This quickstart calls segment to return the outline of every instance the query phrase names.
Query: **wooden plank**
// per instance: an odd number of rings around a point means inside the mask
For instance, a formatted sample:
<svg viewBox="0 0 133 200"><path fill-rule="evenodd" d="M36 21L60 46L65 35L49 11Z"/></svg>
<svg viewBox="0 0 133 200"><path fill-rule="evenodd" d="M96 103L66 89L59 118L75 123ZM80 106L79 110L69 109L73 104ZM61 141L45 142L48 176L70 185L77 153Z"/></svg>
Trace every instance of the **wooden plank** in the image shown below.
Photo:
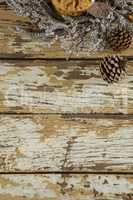
<svg viewBox="0 0 133 200"><path fill-rule="evenodd" d="M56 115L20 115L22 116L14 115L0 115L0 172L47 172L56 171L93 172L133 172L133 119L101 119L83 118L76 116L76 117Z"/></svg>
<svg viewBox="0 0 133 200"><path fill-rule="evenodd" d="M0 112L38 113L78 113L114 113L133 114L133 62L129 62L128 66L128 76L122 81L120 83L108 86L105 82L101 79L99 69L99 64L94 62L80 61L73 61L69 62L59 61L43 61L39 60L33 61L2 60L0 62Z"/></svg>
<svg viewBox="0 0 133 200"><path fill-rule="evenodd" d="M61 48L58 42L57 42L50 48L48 48L48 47L50 43L46 41L41 41L37 38L38 32L37 28L32 26L27 18L21 17L16 16L15 12L8 7L3 4L0 4L0 58L6 58L10 57L15 58L53 58L66 58L66 54L62 48L61 50ZM80 52L77 56L76 52L72 57L81 58L88 58L93 57L98 58L96 57L101 57L106 54L111 54L114 52L106 51L102 52L94 53L90 55L88 53L84 53ZM125 51L120 54L127 56L132 56L133 54L133 43L131 47L131 48L126 51Z"/></svg>
<svg viewBox="0 0 133 200"><path fill-rule="evenodd" d="M41 199L50 200L82 200L80 199L87 200L116 200L114 199L121 200L133 200L133 176L98 175L62 175L57 175L51 174L53 175L0 175L0 199L3 200L43 200Z"/></svg>

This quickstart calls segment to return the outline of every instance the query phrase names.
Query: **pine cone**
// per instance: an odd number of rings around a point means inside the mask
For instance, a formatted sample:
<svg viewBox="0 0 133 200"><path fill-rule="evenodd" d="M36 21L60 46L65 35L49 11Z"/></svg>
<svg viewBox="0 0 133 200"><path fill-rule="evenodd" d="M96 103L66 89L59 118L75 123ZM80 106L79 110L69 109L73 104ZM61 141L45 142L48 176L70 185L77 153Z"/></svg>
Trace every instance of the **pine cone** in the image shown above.
<svg viewBox="0 0 133 200"><path fill-rule="evenodd" d="M119 27L112 29L112 30L107 36L107 40L113 50L118 51L127 49L131 45L132 39L132 35L128 30L123 27Z"/></svg>
<svg viewBox="0 0 133 200"><path fill-rule="evenodd" d="M120 56L115 55L113 56L108 56L103 58L100 65L100 71L102 76L105 81L111 84L114 83L118 82L122 77L123 76L126 74L126 68L127 60L124 58Z"/></svg>

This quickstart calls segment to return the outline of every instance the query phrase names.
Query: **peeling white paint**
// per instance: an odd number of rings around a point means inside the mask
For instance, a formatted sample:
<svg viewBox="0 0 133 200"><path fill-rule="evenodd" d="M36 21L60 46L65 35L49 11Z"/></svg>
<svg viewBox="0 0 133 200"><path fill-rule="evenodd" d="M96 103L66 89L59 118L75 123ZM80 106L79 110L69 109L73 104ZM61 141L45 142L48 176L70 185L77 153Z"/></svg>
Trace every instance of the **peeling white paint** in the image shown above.
<svg viewBox="0 0 133 200"><path fill-rule="evenodd" d="M132 102L133 91L130 83L127 78L120 83L112 86L106 86L103 81L99 79L93 78L86 80L71 80L71 87L68 80L56 77L51 70L49 76L47 73L48 68L53 70L55 67L58 73L58 66L41 66L42 64L37 65L37 63L32 67L6 67L9 71L6 75L4 64L1 65L1 74L4 69L5 76L4 80L0 81L0 89L5 98L2 102L6 108L15 107L21 107L21 110L27 109L32 109L32 112L38 112L42 111L47 112L99 112L113 112L132 113ZM90 74L94 73L93 66L90 70ZM66 75L70 71L65 70ZM80 90L78 88L82 83L82 86ZM39 85L42 89L38 90ZM53 89L49 92L48 88ZM132 81L131 76L130 77L130 81Z"/></svg>
<svg viewBox="0 0 133 200"><path fill-rule="evenodd" d="M85 170L89 168L89 170L108 170L131 170L133 165L133 127L131 122L127 120L109 120L111 125L107 128L108 120L95 120L87 119L86 121L88 124L88 128L83 126L80 121L73 122L72 124L64 120L64 123L57 125L59 126L54 128L60 121L60 117L56 117L55 121L56 122L52 121L53 128L49 134L49 129L45 129L45 125L47 128L47 123L50 123L50 118L46 120L44 117L44 122L40 124L40 120L35 117L33 118L24 116L24 118L5 116L0 118L0 157L6 157L5 163L7 163L5 167L9 170L31 171L44 170L44 169L57 171L62 169L62 165L69 168L69 167L73 166L74 169L79 169L82 165L82 169ZM104 131L104 134L99 132L99 129ZM67 159L64 164L64 160L67 153ZM15 149L20 150L18 155ZM72 140L73 136L75 138L73 142ZM100 167L101 163L103 165L101 169ZM118 125L121 124L121 127ZM43 129L43 133L41 132ZM110 133L108 132L110 129Z"/></svg>
<svg viewBox="0 0 133 200"><path fill-rule="evenodd" d="M37 196L39 198L54 198L56 197L56 193L51 189L49 188L47 180L46 179L46 183L43 178L38 176L11 176L7 177L9 181L15 182L16 186L10 184L5 187L0 187L0 195L5 195L9 194L13 197L17 196L20 197L26 196L24 197L28 198L33 198ZM5 178L4 175L3 178Z"/></svg>
<svg viewBox="0 0 133 200"><path fill-rule="evenodd" d="M0 68L0 76L6 75L10 70L8 67L4 67Z"/></svg>
<svg viewBox="0 0 133 200"><path fill-rule="evenodd" d="M88 200L88 198L92 200L96 199L94 192L94 189L98 194L97 199L99 200L102 198L104 200L108 199L110 200L114 199L121 200L122 196L127 194L131 194L133 191L133 182L132 184L133 176L121 176L118 178L114 175L78 175L64 175L62 178L62 175L56 175L2 175L0 176L6 184L2 186L0 184L0 195L9 195L15 199L15 197L21 197L25 196L26 200L29 198L33 198L38 200L46 198L50 199L61 200L70 200L81 199ZM64 182L65 180L66 186L61 186L60 184ZM64 190L64 194L60 191ZM98 195L102 193L102 197Z"/></svg>

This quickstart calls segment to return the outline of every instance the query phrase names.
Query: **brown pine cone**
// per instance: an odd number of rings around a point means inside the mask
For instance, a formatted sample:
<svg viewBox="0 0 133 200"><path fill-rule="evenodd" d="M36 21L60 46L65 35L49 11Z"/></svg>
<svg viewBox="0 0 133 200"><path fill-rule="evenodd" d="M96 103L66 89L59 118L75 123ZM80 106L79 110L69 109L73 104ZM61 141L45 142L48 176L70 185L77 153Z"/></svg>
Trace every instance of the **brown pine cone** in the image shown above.
<svg viewBox="0 0 133 200"><path fill-rule="evenodd" d="M128 48L129 48L130 44L131 46L132 39L132 35L128 30L123 27L118 27L113 29L110 31L111 32L107 34L107 40L112 49L116 51L124 50Z"/></svg>
<svg viewBox="0 0 133 200"><path fill-rule="evenodd" d="M126 66L127 62L125 58L124 58L120 56L114 55L112 56L108 56L103 58L100 65L100 70L103 80L104 80L110 84L118 82L122 77L123 76L126 74Z"/></svg>

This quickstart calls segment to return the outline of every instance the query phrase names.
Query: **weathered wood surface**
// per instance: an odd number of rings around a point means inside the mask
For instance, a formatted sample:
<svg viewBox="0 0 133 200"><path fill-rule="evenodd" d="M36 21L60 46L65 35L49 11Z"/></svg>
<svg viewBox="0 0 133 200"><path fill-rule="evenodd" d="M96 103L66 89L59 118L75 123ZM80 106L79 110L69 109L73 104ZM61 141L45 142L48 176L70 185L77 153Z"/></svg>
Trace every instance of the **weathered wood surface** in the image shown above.
<svg viewBox="0 0 133 200"><path fill-rule="evenodd" d="M0 172L38 172L65 171L70 172L74 171L91 172L133 172L133 119L95 119L90 118L72 117L63 115L20 115L22 116L14 115L0 115Z"/></svg>
<svg viewBox="0 0 133 200"><path fill-rule="evenodd" d="M59 175L55 175L0 175L0 199L3 200L43 200L82 200L80 199L87 200L133 200L133 176L98 175Z"/></svg>
<svg viewBox="0 0 133 200"><path fill-rule="evenodd" d="M27 19L23 17L16 16L16 13L8 7L2 4L0 4L0 58L7 57L5 58L11 57L18 58L53 58L66 58L66 54L61 48L58 42L57 42L50 48L48 48L48 43L44 41L39 41L41 40L37 39L38 31L36 27L31 26L30 21ZM77 56L76 54L71 57L74 57L81 58L100 57L106 54L112 53L114 52L105 51L107 52L100 52L89 55L81 52ZM131 48L124 52L122 52L122 55L129 56L133 56L133 46L132 44Z"/></svg>
<svg viewBox="0 0 133 200"><path fill-rule="evenodd" d="M82 53L73 55L72 58L87 59L91 59L88 61L77 61L65 62L57 59L66 58L66 54L60 47L58 42L48 49L48 41L42 41L36 38L38 32L37 27L34 27L27 18L16 16L15 12L1 2L0 7L0 58L5 60L0 60L0 174L0 200L82 200L133 200L133 175L122 175L122 173L133 173L133 86L133 62L129 62L128 76L121 83L109 86L100 78L98 66L98 61L95 61L91 58L99 58L106 54L112 54L112 52L101 52L90 55ZM133 57L133 43L130 49L121 54L128 57ZM56 59L52 61L35 60L40 58L47 59ZM113 173L117 175L106 175L103 173ZM13 60L6 60L6 58L15 58ZM53 174L42 174L52 172ZM91 175L86 173L97 173ZM22 174L12 174L17 172ZM55 175L54 172L60 173Z"/></svg>
<svg viewBox="0 0 133 200"><path fill-rule="evenodd" d="M119 84L116 84L109 86L103 81L100 75L99 68L99 64L95 62L81 61L73 61L69 62L57 61L47 61L36 60L32 61L28 60L27 61L19 60L0 60L0 91L1 95L0 102L0 112L39 113L66 113L64 112L75 113L79 112L82 113L115 113L132 114L133 112L133 62L128 62L128 76L122 80Z"/></svg>

